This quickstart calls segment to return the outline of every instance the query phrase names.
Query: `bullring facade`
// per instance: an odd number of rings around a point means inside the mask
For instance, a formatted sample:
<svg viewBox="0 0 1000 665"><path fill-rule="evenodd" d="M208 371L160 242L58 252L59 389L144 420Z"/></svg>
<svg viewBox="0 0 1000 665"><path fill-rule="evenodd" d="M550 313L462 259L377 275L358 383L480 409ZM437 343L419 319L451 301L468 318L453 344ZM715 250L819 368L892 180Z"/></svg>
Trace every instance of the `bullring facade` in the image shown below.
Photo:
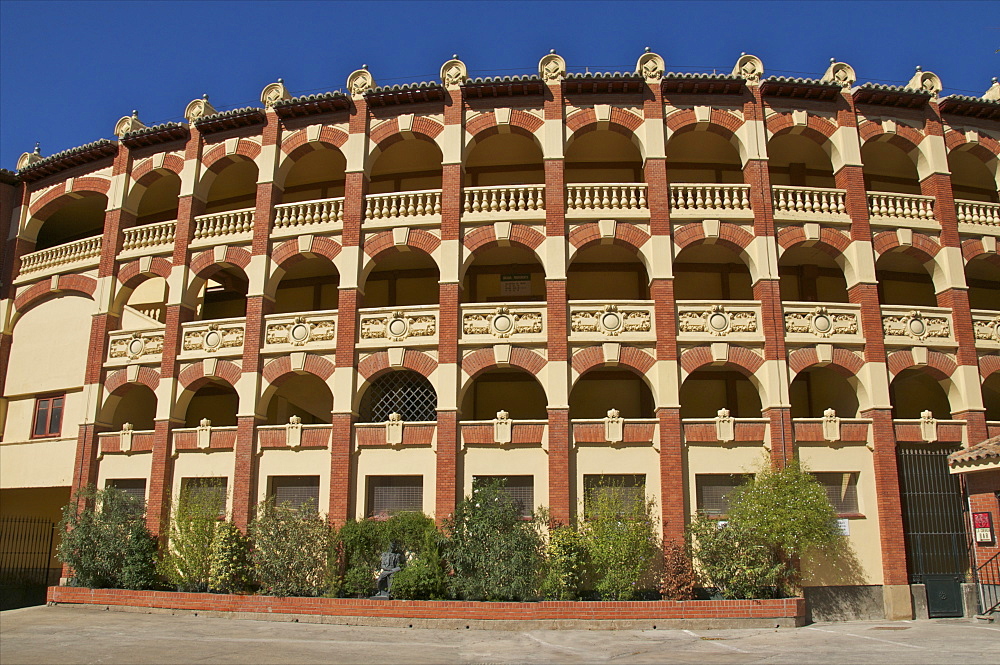
<svg viewBox="0 0 1000 665"><path fill-rule="evenodd" d="M827 488L861 564L850 577L821 561L807 562L807 585L877 588L889 616L909 616L910 582L921 580L903 455L946 454L1000 433L999 85L980 98L940 95L941 81L919 68L908 86L857 85L851 66L833 61L820 80L766 77L760 59L744 54L730 74L673 74L647 49L633 73L573 74L555 52L542 57L538 75L471 79L457 57L444 64L439 82L379 88L365 67L350 74L346 91L292 98L280 80L262 90L261 107L216 112L206 97L190 102L183 122L145 127L134 113L115 126L116 136L48 157L27 152L3 181L3 221L10 224L3 266L3 435L0 470L5 513L56 515L74 487L113 484L145 498L150 529L160 532L179 489L214 478L226 485L232 517L242 527L263 498L314 499L333 524L408 507L444 519L477 477L503 477L525 507L548 506L553 522L575 519L588 488L611 480L655 500L665 542L681 539L687 518L698 509L724 515L726 491L760 466L800 457Z"/></svg>

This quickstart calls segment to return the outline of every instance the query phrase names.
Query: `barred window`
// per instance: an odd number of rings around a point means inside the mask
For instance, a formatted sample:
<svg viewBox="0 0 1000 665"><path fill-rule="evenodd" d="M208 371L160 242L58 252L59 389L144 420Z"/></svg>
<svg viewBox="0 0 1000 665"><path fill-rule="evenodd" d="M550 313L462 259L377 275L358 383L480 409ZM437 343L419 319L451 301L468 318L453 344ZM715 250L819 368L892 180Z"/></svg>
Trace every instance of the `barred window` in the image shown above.
<svg viewBox="0 0 1000 665"><path fill-rule="evenodd" d="M511 498L518 507L519 513L522 518L529 518L533 515L534 503L534 481L533 476L474 476L473 481L473 487L486 484L492 481L500 482L503 489Z"/></svg>
<svg viewBox="0 0 1000 665"><path fill-rule="evenodd" d="M318 510L319 502L319 476L271 476L269 480L270 488L269 495L273 498L275 505L286 504L295 509L300 509L306 504L313 510Z"/></svg>
<svg viewBox="0 0 1000 665"><path fill-rule="evenodd" d="M702 474L696 476L696 500L698 512L704 515L715 516L725 516L729 510L729 495L733 490L747 482L752 476L748 474Z"/></svg>
<svg viewBox="0 0 1000 665"><path fill-rule="evenodd" d="M141 515L145 508L146 494L146 480L142 478L137 479L108 479L105 486L108 488L115 488L127 495L134 498L138 501L138 506L136 512Z"/></svg>
<svg viewBox="0 0 1000 665"><path fill-rule="evenodd" d="M367 476L367 504L366 515L370 517L375 516L388 516L398 512L423 510L423 476Z"/></svg>
<svg viewBox="0 0 1000 665"><path fill-rule="evenodd" d="M192 501L199 501L203 499L207 501L214 499L220 501L220 518L224 519L226 515L227 491L227 477L190 477L181 479L181 494Z"/></svg>
<svg viewBox="0 0 1000 665"><path fill-rule="evenodd" d="M645 486L646 478L645 474L595 474L593 475L584 475L584 514L586 519L591 516L595 502L606 497L618 505L618 511L621 516L637 515L641 514L643 504L645 500Z"/></svg>
<svg viewBox="0 0 1000 665"><path fill-rule="evenodd" d="M822 472L813 474L819 483L824 487L828 499L838 514L860 514L857 491L858 472Z"/></svg>
<svg viewBox="0 0 1000 665"><path fill-rule="evenodd" d="M374 381L363 395L359 411L361 422L384 422L388 420L391 413L399 413L404 421L411 422L436 421L437 394L431 383L423 376L416 372L408 370L388 372Z"/></svg>

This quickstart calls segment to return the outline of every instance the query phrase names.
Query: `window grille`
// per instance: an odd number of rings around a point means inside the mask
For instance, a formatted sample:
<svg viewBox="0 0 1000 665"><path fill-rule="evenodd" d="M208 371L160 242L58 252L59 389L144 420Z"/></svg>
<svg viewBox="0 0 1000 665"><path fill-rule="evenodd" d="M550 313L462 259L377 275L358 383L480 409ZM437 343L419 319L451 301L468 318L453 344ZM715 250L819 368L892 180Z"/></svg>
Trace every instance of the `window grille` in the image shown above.
<svg viewBox="0 0 1000 665"><path fill-rule="evenodd" d="M860 512L859 508L857 490L858 472L823 472L813 474L819 483L824 487L828 499L838 514L856 514Z"/></svg>
<svg viewBox="0 0 1000 665"><path fill-rule="evenodd" d="M606 497L617 504L619 515L625 516L634 515L640 515L645 498L645 486L646 478L645 474L601 474L597 475L584 475L584 513L587 518L591 516L595 499Z"/></svg>
<svg viewBox="0 0 1000 665"><path fill-rule="evenodd" d="M753 476L747 474L705 474L696 476L696 498L698 512L705 515L714 516L725 516L729 511L729 494L736 488L742 485Z"/></svg>
<svg viewBox="0 0 1000 665"><path fill-rule="evenodd" d="M423 476L367 476L367 508L366 515L371 516L385 516L404 511L423 511Z"/></svg>
<svg viewBox="0 0 1000 665"><path fill-rule="evenodd" d="M181 493L192 501L199 501L204 497L206 501L213 497L221 497L220 504L220 518L226 518L227 477L196 477L192 478L181 478Z"/></svg>
<svg viewBox="0 0 1000 665"><path fill-rule="evenodd" d="M501 483L503 489L517 506L521 518L532 518L534 506L533 476L474 476L473 481L473 486L486 484L492 481L497 481Z"/></svg>
<svg viewBox="0 0 1000 665"><path fill-rule="evenodd" d="M318 510L319 502L319 476L271 476L270 481L270 493L276 505L286 504L295 509L301 509L304 505L310 507L312 511Z"/></svg>
<svg viewBox="0 0 1000 665"><path fill-rule="evenodd" d="M406 422L436 421L437 394L431 384L425 377L415 372L406 370L389 372L375 380L369 387L362 399L360 409L360 422L387 422L391 413L399 413Z"/></svg>
<svg viewBox="0 0 1000 665"><path fill-rule="evenodd" d="M146 491L146 480L141 478L139 479L108 479L105 487L118 489L128 496L137 499L136 514L140 515L145 511Z"/></svg>

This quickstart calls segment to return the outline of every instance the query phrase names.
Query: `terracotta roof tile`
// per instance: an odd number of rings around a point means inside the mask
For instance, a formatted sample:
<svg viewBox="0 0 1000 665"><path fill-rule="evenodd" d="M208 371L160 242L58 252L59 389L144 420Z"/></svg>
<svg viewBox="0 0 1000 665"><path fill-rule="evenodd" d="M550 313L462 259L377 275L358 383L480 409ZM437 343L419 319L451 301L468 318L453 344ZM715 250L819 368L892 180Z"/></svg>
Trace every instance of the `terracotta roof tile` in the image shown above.
<svg viewBox="0 0 1000 665"><path fill-rule="evenodd" d="M976 461L989 458L1000 458L1000 436L993 437L953 453L948 457L949 465L954 466L959 463L965 462Z"/></svg>

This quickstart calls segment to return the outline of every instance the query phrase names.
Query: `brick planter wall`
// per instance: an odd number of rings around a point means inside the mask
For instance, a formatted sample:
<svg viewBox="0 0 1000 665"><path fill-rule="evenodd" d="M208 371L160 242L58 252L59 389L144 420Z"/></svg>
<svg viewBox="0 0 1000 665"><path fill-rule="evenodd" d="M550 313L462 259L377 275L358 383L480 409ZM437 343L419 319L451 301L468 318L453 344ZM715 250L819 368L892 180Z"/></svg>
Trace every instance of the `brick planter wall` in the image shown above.
<svg viewBox="0 0 1000 665"><path fill-rule="evenodd" d="M537 622L554 627L569 627L580 622L614 622L613 627L628 627L649 624L667 627L674 625L712 627L787 627L804 625L805 603L804 598L727 601L639 601L597 602L573 601L513 602L424 601L310 598L298 598L84 588L59 586L48 588L49 603L98 605L127 608L239 614L241 618L290 620L290 615L322 617L320 622L383 625L406 625L406 621L420 621L423 626L459 627L476 621L478 627L498 627L493 622L514 622L525 628L527 622Z"/></svg>

